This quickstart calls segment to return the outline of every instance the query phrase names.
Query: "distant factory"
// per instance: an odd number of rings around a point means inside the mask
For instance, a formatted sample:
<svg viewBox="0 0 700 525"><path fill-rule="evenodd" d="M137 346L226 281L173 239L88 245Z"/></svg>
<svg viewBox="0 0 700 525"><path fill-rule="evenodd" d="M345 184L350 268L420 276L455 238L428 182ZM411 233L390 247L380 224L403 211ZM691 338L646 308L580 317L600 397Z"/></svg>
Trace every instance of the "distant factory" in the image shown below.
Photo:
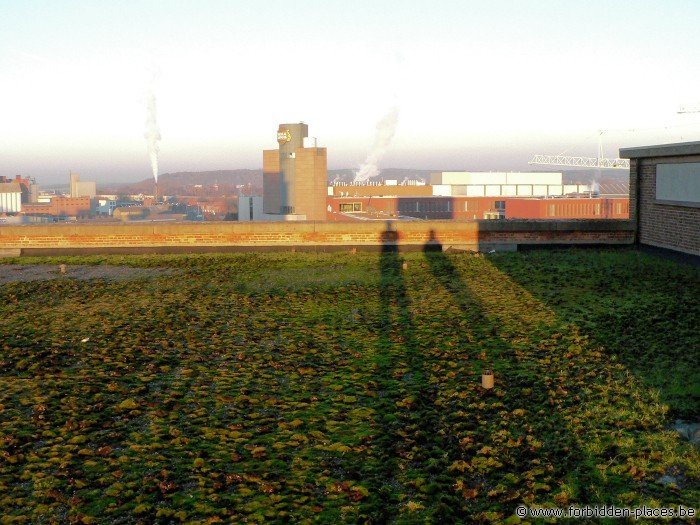
<svg viewBox="0 0 700 525"><path fill-rule="evenodd" d="M252 196L239 197L238 220L324 220L439 219L570 218L627 218L629 211L628 194L601 195L597 184L565 184L562 172L437 172L432 174L428 184L421 180L402 181L392 180L344 184L327 182L327 149L317 147L316 139L308 137L308 126L303 123L279 125L277 135L278 149L263 151L263 202Z"/></svg>
<svg viewBox="0 0 700 525"><path fill-rule="evenodd" d="M0 176L0 213L18 213L22 211L22 205L37 202L38 196L38 187L35 180L17 175L12 179L4 176Z"/></svg>
<svg viewBox="0 0 700 525"><path fill-rule="evenodd" d="M628 184L566 184L562 172L504 172L446 171L431 173L429 179L380 180L378 176L361 183L328 182L327 148L318 146L316 138L309 137L307 123L279 123L276 135L278 148L263 150L262 191L247 184L219 192L218 182L208 194L173 195L170 202L155 206L155 198L143 195L122 196L97 194L95 181L81 181L78 173L69 173L69 194L40 195L33 180L18 176L14 179L0 178L0 213L14 217L19 215L32 220L50 220L70 218L90 218L132 220L181 220L296 221L426 220L443 219L471 220L516 219L629 218Z"/></svg>
<svg viewBox="0 0 700 525"><path fill-rule="evenodd" d="M423 185L410 181L399 183L393 179L382 184L372 183L366 185L348 184L336 184L330 187L328 200L329 220L366 220L390 218L407 219L450 219L469 220L517 218L538 219L604 218L627 218L629 214L629 199L626 185L620 184L613 188L602 188L597 184L564 184L562 172L432 172L429 184Z"/></svg>
<svg viewBox="0 0 700 525"><path fill-rule="evenodd" d="M69 173L69 195L46 193L40 193L38 185L34 179L17 175L13 180L0 175L0 213L6 216L12 216L12 223L23 222L30 219L34 222L59 217L88 217L95 212L96 185L94 181L80 181L78 174ZM7 222L7 218L3 216L3 222Z"/></svg>

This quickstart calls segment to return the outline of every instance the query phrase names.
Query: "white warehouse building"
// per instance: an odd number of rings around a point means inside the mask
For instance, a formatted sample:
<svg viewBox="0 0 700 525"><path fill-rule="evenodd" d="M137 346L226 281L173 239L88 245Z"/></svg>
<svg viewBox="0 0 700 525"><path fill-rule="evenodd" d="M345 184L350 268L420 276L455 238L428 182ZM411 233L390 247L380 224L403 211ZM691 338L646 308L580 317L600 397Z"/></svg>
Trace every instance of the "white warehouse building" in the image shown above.
<svg viewBox="0 0 700 525"><path fill-rule="evenodd" d="M21 203L22 191L19 182L10 182L8 183L0 183L0 213L17 213L21 211Z"/></svg>
<svg viewBox="0 0 700 525"><path fill-rule="evenodd" d="M431 174L431 184L433 188L433 195L440 196L507 197L539 197L560 196L573 193L586 193L592 190L591 185L563 184L563 174L559 172L438 172Z"/></svg>

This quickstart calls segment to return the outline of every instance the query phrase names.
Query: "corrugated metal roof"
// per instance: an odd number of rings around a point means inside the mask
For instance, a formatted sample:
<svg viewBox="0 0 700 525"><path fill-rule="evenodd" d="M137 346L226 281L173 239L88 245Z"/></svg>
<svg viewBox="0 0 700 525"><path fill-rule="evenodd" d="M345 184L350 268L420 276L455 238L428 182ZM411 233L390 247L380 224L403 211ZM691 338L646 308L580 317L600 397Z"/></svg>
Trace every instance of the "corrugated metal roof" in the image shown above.
<svg viewBox="0 0 700 525"><path fill-rule="evenodd" d="M11 182L7 183L0 183L0 193L21 193L21 188L19 182Z"/></svg>

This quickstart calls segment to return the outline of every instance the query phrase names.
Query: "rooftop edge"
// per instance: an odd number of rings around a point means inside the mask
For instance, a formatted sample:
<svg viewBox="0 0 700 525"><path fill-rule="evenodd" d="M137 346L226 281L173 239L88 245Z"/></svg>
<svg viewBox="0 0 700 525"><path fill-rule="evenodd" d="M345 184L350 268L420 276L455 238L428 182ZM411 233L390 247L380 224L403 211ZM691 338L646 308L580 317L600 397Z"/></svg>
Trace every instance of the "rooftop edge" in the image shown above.
<svg viewBox="0 0 700 525"><path fill-rule="evenodd" d="M642 158L687 155L700 155L700 141L675 143L625 148L621 148L619 152L620 158L633 159Z"/></svg>

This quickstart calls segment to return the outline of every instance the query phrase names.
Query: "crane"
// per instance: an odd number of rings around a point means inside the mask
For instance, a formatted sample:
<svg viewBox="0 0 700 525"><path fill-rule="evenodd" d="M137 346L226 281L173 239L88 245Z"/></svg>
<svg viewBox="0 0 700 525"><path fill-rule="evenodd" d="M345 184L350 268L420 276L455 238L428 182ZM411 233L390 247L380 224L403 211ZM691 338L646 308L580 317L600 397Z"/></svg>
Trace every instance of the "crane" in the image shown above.
<svg viewBox="0 0 700 525"><path fill-rule="evenodd" d="M617 158L613 159L604 157L603 153L602 136L604 131L599 129L598 142L598 155L596 158L588 157L557 155L534 155L528 164L566 166L605 169L630 169L630 163L628 159L623 159Z"/></svg>

